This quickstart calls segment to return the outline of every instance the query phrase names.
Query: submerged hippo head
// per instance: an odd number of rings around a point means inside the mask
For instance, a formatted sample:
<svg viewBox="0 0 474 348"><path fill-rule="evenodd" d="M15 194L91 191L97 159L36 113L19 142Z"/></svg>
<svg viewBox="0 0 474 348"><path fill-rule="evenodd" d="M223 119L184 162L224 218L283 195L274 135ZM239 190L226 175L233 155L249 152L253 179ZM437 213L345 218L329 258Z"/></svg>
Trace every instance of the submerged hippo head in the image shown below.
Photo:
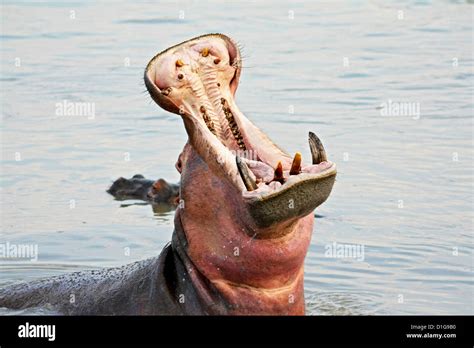
<svg viewBox="0 0 474 348"><path fill-rule="evenodd" d="M170 205L173 209L178 203L179 185L169 183L165 180L161 178L155 181L147 179L141 174L135 174L132 178L128 179L121 177L114 181L110 188L106 191L118 200L124 200L135 199L147 201L153 204Z"/></svg>
<svg viewBox="0 0 474 348"><path fill-rule="evenodd" d="M336 175L336 165L327 160L323 145L312 132L309 137L310 148L313 157L311 163L305 163L298 152L293 158L278 147L238 109L234 99L241 71L241 58L238 46L229 38L220 34L211 34L191 39L157 54L146 67L145 82L151 96L159 106L182 117L189 138L176 166L181 175L181 204L177 211L177 218L184 232L186 254L198 271L208 279L229 306L231 313L241 314L258 313L304 314L303 263L311 237L314 217L312 211L329 197Z"/></svg>
<svg viewBox="0 0 474 348"><path fill-rule="evenodd" d="M123 177L121 177L114 181L110 188L106 191L110 194L114 196L117 200L136 199L145 199L148 193L150 188L153 184L153 181L145 179L143 175L139 174L135 174L131 179L127 179Z"/></svg>

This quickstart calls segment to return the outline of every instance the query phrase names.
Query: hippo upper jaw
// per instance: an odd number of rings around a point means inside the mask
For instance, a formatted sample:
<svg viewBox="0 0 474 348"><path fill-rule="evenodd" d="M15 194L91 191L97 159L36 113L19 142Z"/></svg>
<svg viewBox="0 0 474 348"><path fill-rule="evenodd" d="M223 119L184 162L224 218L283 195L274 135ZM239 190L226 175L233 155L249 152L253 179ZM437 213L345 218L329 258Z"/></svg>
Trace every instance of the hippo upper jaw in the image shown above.
<svg viewBox="0 0 474 348"><path fill-rule="evenodd" d="M181 115L192 146L215 175L231 183L238 191L257 227L262 229L257 238L271 238L276 236L272 227L283 222L295 220L307 215L328 198L335 180L336 172L336 165L328 160L321 142L314 134L310 132L309 142L312 155L312 164L304 164L298 152L293 158L277 146L258 128L244 116L235 103L234 97L238 84L241 71L241 56L237 45L227 36L220 34L209 34L192 39L170 48L156 55L148 64L145 71L145 83L151 96L159 106L171 112Z"/></svg>

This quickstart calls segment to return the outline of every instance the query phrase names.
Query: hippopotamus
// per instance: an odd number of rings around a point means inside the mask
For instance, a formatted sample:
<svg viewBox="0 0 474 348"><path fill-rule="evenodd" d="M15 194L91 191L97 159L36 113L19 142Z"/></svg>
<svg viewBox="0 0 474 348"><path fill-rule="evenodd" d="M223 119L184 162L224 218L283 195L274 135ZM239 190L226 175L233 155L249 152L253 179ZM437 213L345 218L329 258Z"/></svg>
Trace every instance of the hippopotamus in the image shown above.
<svg viewBox="0 0 474 348"><path fill-rule="evenodd" d="M151 59L145 70L144 81L151 98L162 108L182 117L188 139L176 164L180 177L180 203L175 211L173 239L157 257L116 268L77 272L43 280L10 286L0 290L0 306L18 309L37 306L47 306L64 314L77 315L301 315L305 313L304 284L304 261L313 232L314 210L330 196L336 175L336 164L328 160L323 144L314 133L309 133L310 160L303 160L301 152L291 156L276 144L241 112L234 101L242 68L240 51L233 40L223 34L208 34L184 42L163 51Z"/></svg>
<svg viewBox="0 0 474 348"><path fill-rule="evenodd" d="M123 200L136 199L150 202L156 204L167 204L175 206L179 203L179 185L177 184L168 183L165 179L152 180L146 179L142 174L135 174L132 178L128 179L121 177L114 181L110 188L106 191L118 200Z"/></svg>

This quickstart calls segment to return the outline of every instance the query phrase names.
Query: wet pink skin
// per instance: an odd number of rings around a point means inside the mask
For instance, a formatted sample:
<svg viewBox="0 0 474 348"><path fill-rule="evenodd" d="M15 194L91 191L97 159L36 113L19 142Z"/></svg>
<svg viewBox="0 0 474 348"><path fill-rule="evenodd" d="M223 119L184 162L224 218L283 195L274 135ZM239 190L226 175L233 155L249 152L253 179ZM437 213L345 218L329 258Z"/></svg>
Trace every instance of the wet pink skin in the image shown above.
<svg viewBox="0 0 474 348"><path fill-rule="evenodd" d="M303 265L312 234L314 219L312 210L327 198L318 192L329 192L331 186L316 186L319 175L330 163L302 167L301 176L289 177L293 159L276 145L238 109L234 99L241 68L241 56L236 44L229 38L220 34L211 34L195 38L169 48L153 58L148 65L145 74L145 83L152 97L161 107L182 117L189 139L175 166L181 174L181 202L176 213L187 241L185 251L194 266L213 286L228 305L229 314L248 314L303 315L305 311L303 279L304 274ZM240 149L256 154L253 158L245 157L254 179L246 177L243 181L241 164L231 152ZM285 178L273 181L279 162ZM286 204L287 198L299 204L296 210ZM260 186L257 190L249 181L258 180ZM286 181L287 185L280 188L281 182ZM323 191L314 190L319 187L327 188Z"/></svg>
<svg viewBox="0 0 474 348"><path fill-rule="evenodd" d="M313 214L293 221L285 221L270 228L279 230L284 236L279 238L261 239L253 235L262 231L256 228L238 191L231 184L212 173L205 162L200 158L191 146L187 143L176 167L181 169L181 198L185 204L178 210L188 242L188 255L198 270L208 278L230 305L236 308L231 314L283 314L304 315L303 264L311 237L314 219Z"/></svg>

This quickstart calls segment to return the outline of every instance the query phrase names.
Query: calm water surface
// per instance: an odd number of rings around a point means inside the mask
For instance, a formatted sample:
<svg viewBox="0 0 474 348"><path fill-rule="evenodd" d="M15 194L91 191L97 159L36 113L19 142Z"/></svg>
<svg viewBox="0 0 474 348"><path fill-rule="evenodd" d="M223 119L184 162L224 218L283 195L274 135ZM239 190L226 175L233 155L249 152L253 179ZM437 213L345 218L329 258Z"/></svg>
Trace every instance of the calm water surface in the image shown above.
<svg viewBox="0 0 474 348"><path fill-rule="evenodd" d="M111 2L3 2L1 9L1 243L37 243L40 256L38 262L1 261L0 285L95 267L116 266L157 255L170 239L173 227L173 212L153 213L150 206L134 204L125 206L104 192L114 179L139 173L176 182L180 179L173 166L187 138L179 117L165 112L152 103L142 81L143 69L150 58L160 50L195 36L211 32L223 32L240 42L245 60L237 100L244 113L291 154L300 150L308 160L307 134L310 129L320 135L331 159L338 164L339 176L330 199L318 209L313 237L305 265L305 283L308 313L318 315L351 314L473 314L473 146L472 5L461 1L369 1L305 3L299 2L262 2L255 4L185 1L157 3L137 1ZM64 101L94 103L95 117L57 115L57 104ZM365 249L361 258L327 257L332 243L349 244ZM408 113L399 117L388 101L411 106Z"/></svg>

